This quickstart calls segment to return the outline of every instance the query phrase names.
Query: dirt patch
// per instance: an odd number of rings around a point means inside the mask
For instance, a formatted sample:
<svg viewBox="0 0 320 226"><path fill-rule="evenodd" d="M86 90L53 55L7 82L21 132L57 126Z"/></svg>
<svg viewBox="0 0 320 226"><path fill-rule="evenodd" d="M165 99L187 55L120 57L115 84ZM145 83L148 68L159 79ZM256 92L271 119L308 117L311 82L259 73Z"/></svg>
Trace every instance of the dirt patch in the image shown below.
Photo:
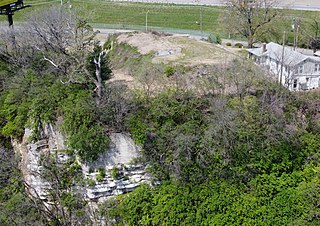
<svg viewBox="0 0 320 226"><path fill-rule="evenodd" d="M180 47L174 44L169 41L170 37L171 36L160 36L155 34L149 33L132 33L130 34L122 34L118 36L117 41L121 43L126 43L132 46L136 47L141 54L148 54L153 52L162 54L163 56L164 51L179 53L179 48L181 49Z"/></svg>
<svg viewBox="0 0 320 226"><path fill-rule="evenodd" d="M109 83L119 82L122 82L128 86L130 88L134 88L136 85L135 79L130 75L127 71L119 69L120 70L113 70L113 74L112 78L107 81L107 85Z"/></svg>
<svg viewBox="0 0 320 226"><path fill-rule="evenodd" d="M152 63L177 64L189 65L191 66L203 64L208 64L206 65L224 63L231 60L235 58L233 54L213 44L206 42L193 39L188 37L182 36L167 36L159 35L151 33L132 33L130 34L122 34L118 36L117 41L121 43L125 43L137 48L138 51L142 54L153 54Z"/></svg>
<svg viewBox="0 0 320 226"><path fill-rule="evenodd" d="M129 82L129 83L134 81L134 78L130 75L129 74L129 73L123 70L113 70L113 74L112 78L107 81L109 82L118 81L122 81Z"/></svg>

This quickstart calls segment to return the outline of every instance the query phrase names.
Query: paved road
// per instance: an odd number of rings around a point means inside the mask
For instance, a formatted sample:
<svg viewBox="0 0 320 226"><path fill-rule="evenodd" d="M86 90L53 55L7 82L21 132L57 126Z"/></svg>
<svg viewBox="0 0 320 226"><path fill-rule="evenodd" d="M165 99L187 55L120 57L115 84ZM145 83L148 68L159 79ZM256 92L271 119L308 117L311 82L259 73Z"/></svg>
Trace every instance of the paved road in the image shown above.
<svg viewBox="0 0 320 226"><path fill-rule="evenodd" d="M320 11L320 0L279 0L279 8L286 8L288 7L293 9L310 10L315 10ZM112 0L115 1L119 1L136 2L157 3L165 3L184 4L191 4L212 5L223 5L223 0Z"/></svg>

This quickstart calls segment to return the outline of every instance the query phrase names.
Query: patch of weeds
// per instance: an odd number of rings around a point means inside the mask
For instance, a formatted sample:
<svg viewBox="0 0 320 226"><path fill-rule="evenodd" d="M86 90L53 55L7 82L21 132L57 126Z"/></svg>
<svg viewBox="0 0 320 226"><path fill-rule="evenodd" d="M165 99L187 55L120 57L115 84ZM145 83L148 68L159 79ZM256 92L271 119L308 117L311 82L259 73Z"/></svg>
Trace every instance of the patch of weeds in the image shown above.
<svg viewBox="0 0 320 226"><path fill-rule="evenodd" d="M114 180L119 179L120 175L119 169L117 167L113 167L111 170L111 175Z"/></svg>
<svg viewBox="0 0 320 226"><path fill-rule="evenodd" d="M101 176L101 174L97 174L99 175L96 175L96 180L99 182L103 181L104 177Z"/></svg>
<svg viewBox="0 0 320 226"><path fill-rule="evenodd" d="M87 182L89 187L94 187L95 185L95 180L91 179L88 179Z"/></svg>
<svg viewBox="0 0 320 226"><path fill-rule="evenodd" d="M236 43L234 46L234 47L239 48L243 48L243 44L241 43Z"/></svg>
<svg viewBox="0 0 320 226"><path fill-rule="evenodd" d="M105 168L98 168L97 171L98 171L100 176L103 178L107 175L106 174Z"/></svg>
<svg viewBox="0 0 320 226"><path fill-rule="evenodd" d="M168 65L165 67L165 71L164 71L166 76L169 77L173 76L174 75L176 71L174 67L172 65Z"/></svg>
<svg viewBox="0 0 320 226"><path fill-rule="evenodd" d="M99 168L96 170L100 173L97 175L96 176L97 181L102 182L106 175L106 172L104 168Z"/></svg>

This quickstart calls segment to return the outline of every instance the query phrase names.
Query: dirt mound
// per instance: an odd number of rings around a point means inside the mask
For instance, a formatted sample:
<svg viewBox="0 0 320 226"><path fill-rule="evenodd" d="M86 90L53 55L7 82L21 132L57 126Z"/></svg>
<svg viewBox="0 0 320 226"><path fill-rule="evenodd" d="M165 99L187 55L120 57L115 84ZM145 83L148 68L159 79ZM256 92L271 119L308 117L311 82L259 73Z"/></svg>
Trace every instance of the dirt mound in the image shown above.
<svg viewBox="0 0 320 226"><path fill-rule="evenodd" d="M162 53L163 56L163 52L167 50L168 52L177 53L181 52L181 47L177 46L177 45L170 42L170 38L173 38L170 36L161 36L151 33L135 33L133 34L122 34L118 36L117 41L121 43L126 43L132 46L136 47L141 54L148 54L152 52L161 53ZM180 48L180 51L176 50Z"/></svg>
<svg viewBox="0 0 320 226"><path fill-rule="evenodd" d="M148 54L153 53L153 63L168 63L179 64L192 65L207 64L205 65L215 64L227 61L234 59L234 55L210 43L196 40L185 36L167 36L159 35L152 33L126 33L118 36L117 41L120 43L125 43L137 48L138 51L142 54Z"/></svg>
<svg viewBox="0 0 320 226"><path fill-rule="evenodd" d="M149 33L124 33L117 36L116 42L126 44L136 48L139 53L143 55L151 55L145 58L139 56L142 60L140 61L128 54L128 50L118 52L119 55L125 54L123 57L129 61L122 64L117 61L115 63L118 67L114 68L113 72L114 76L109 82L123 82L131 88L141 88L149 90L154 90L159 88L159 84L176 85L178 80L188 88L194 88L197 84L198 77L203 75L202 68L209 70L213 70L220 65L226 65L238 56L218 46L208 42L200 41L185 35L177 35L167 36L159 34ZM165 73L166 64L174 67L174 76L170 77ZM135 63L133 65L130 60ZM136 51L133 50L137 56ZM154 68L159 67L158 70ZM149 68L143 68L147 66Z"/></svg>

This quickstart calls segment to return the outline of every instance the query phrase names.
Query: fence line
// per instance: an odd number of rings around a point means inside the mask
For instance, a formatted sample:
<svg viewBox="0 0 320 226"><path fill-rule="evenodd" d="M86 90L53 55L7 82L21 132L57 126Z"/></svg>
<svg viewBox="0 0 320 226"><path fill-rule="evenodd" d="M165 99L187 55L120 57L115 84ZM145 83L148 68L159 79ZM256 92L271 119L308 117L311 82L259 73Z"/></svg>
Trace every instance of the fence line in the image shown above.
<svg viewBox="0 0 320 226"><path fill-rule="evenodd" d="M188 34L192 36L196 36L205 38L206 40L209 36L213 36L213 35L207 32L203 32L195 30L180 29L172 28L167 28L152 26L148 26L148 31L154 31L167 33L184 34ZM144 26L138 25L118 24L106 24L94 23L90 23L91 26L98 29L100 28L103 29L117 29L130 30L141 31L145 31L146 27Z"/></svg>

